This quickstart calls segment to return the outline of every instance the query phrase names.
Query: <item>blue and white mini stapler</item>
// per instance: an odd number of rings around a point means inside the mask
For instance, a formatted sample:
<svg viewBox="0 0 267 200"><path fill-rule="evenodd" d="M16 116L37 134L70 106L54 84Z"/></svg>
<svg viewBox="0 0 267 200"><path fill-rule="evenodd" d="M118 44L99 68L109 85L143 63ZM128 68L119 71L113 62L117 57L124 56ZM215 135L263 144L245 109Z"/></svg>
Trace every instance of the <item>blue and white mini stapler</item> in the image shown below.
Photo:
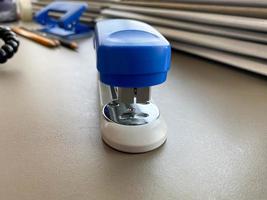
<svg viewBox="0 0 267 200"><path fill-rule="evenodd" d="M151 100L151 86L163 83L166 79L170 66L171 48L169 42L157 31L152 27L145 23L133 20L116 19L100 21L96 25L96 36L95 45L97 57L97 67L99 74L99 87L101 107L101 131L103 140L112 147L123 152L138 153L150 151L162 145L166 139L167 128L158 108Z"/></svg>

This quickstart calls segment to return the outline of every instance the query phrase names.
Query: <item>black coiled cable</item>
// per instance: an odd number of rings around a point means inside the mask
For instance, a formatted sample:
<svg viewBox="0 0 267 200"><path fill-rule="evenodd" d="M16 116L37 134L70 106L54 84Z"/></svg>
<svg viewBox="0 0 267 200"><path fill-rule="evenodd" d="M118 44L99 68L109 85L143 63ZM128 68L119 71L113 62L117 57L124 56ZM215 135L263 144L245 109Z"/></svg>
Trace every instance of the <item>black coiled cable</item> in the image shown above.
<svg viewBox="0 0 267 200"><path fill-rule="evenodd" d="M0 39L2 39L3 40L5 44L0 48L0 64L3 63L4 63L9 59L17 52L19 45L19 41L16 36L17 35L8 28L6 27L0 27Z"/></svg>

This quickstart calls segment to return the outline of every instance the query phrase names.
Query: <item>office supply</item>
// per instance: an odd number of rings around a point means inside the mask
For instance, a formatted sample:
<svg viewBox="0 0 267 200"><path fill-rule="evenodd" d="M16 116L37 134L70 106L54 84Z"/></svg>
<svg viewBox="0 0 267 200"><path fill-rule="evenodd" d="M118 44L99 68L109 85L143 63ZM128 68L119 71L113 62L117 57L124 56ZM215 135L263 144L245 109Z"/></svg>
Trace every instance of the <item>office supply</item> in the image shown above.
<svg viewBox="0 0 267 200"><path fill-rule="evenodd" d="M74 50L78 49L78 43L74 41L68 41L68 40L56 37L52 37L48 35L46 36L49 38L53 38L59 41L60 45L70 49Z"/></svg>
<svg viewBox="0 0 267 200"><path fill-rule="evenodd" d="M193 3L184 2L162 1L120 1L120 4L125 5L134 6L138 6L156 8L161 8L173 10L197 11L201 12L212 13L243 16L261 18L266 18L267 16L267 9L261 6L259 7L255 7L244 5L237 5L239 6L220 4L213 4L214 1L208 4L202 4L197 2Z"/></svg>
<svg viewBox="0 0 267 200"><path fill-rule="evenodd" d="M43 200L53 199L60 200L74 199L119 200L142 200L151 199L155 200L180 199L184 200L207 199L257 199L266 197L267 176L265 167L267 163L266 117L267 109L267 82L266 78L218 63L176 51L172 51L172 66L166 83L152 88L152 96L167 124L169 137L163 147L148 153L135 155L118 153L101 142L99 124L99 111L94 50L92 38L83 40L79 52L51 50L21 38L23 45L20 46L19 54L1 67L0 74L0 163L1 200L15 199L24 200L34 199Z"/></svg>
<svg viewBox="0 0 267 200"><path fill-rule="evenodd" d="M267 2L264 0L172 0L172 2L178 2L195 3L207 4L216 5L225 5L242 6L261 7L267 7Z"/></svg>
<svg viewBox="0 0 267 200"><path fill-rule="evenodd" d="M35 21L43 25L45 27L41 29L40 30L40 31L69 39L85 37L89 35L91 35L92 31L93 30L91 26L83 24L79 22L79 19L83 13L87 8L88 7L86 3L66 2L60 1L62 2L54 2L50 4L41 10L36 13L34 17ZM58 19L53 18L49 14L50 12L63 13L63 15Z"/></svg>
<svg viewBox="0 0 267 200"><path fill-rule="evenodd" d="M267 61L265 60L254 58L249 57L240 55L218 50L190 44L176 41L171 41L172 48L192 54L205 58L209 59L229 65L235 67L259 74L267 76Z"/></svg>
<svg viewBox="0 0 267 200"><path fill-rule="evenodd" d="M142 22L131 20L121 20L105 20L101 21L96 24L96 43L97 67L99 74L99 87L101 107L101 126L102 138L107 144L116 149L125 152L138 153L152 150L162 145L166 139L167 128L158 108L151 100L151 86L157 85L163 83L166 79L169 68L171 51L169 42L158 32L154 28Z"/></svg>
<svg viewBox="0 0 267 200"><path fill-rule="evenodd" d="M232 39L219 36L216 36L199 33L195 33L187 31L178 30L162 27L155 26L155 28L163 34L163 35L172 40L177 41L183 42L196 45L224 51L242 55L249 56L262 59L267 59L267 56L265 52L267 51L267 46L263 44L256 43L245 41Z"/></svg>
<svg viewBox="0 0 267 200"><path fill-rule="evenodd" d="M158 25L163 27L176 29L179 30L184 30L197 33L204 33L212 35L216 35L226 37L244 40L262 43L267 43L267 33L257 32L247 30L225 27L212 25L202 24L184 21L182 21L171 19L153 16L150 16L138 13L121 11L122 10L107 9L103 9L101 12L102 15L108 17L124 18L126 16L130 19L134 19L143 21L151 24L152 25Z"/></svg>
<svg viewBox="0 0 267 200"><path fill-rule="evenodd" d="M216 25L228 27L237 28L248 30L255 31L267 32L267 21L263 19L256 18L250 17L244 17L231 15L227 15L212 13L195 12L191 11L172 10L168 9L150 8L134 6L118 5L114 4L109 7L113 9L134 12L156 16L164 18L171 18L177 20L188 21L198 23L202 23L212 25Z"/></svg>
<svg viewBox="0 0 267 200"><path fill-rule="evenodd" d="M47 47L53 48L59 46L59 45L58 41L54 40L55 39L50 39L46 37L39 35L35 33L31 32L19 27L12 27L12 31L13 31L19 35L20 35L26 38L36 42Z"/></svg>
<svg viewBox="0 0 267 200"><path fill-rule="evenodd" d="M57 41L60 45L70 49L75 50L79 47L78 46L77 42L73 41L70 41L66 39L53 35L47 33L41 32L37 30L31 30L25 27L20 27L23 29L30 32L34 33L43 37Z"/></svg>
<svg viewBox="0 0 267 200"><path fill-rule="evenodd" d="M31 21L32 19L32 9L31 0L17 0L18 9L20 18L23 21Z"/></svg>

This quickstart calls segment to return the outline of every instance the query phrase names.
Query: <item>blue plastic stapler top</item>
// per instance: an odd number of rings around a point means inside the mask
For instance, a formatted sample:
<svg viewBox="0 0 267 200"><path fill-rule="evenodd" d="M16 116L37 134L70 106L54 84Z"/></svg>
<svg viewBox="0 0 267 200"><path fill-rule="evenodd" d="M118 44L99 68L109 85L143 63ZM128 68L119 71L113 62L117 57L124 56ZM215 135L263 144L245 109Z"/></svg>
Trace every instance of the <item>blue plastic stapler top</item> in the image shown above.
<svg viewBox="0 0 267 200"><path fill-rule="evenodd" d="M145 23L133 20L115 19L113 20L107 20L101 21L96 24L96 42L97 64L97 68L100 74L100 80L108 85L122 87L134 87L138 88L151 86L159 84L165 81L170 65L171 50L169 42L157 31L152 27Z"/></svg>
<svg viewBox="0 0 267 200"><path fill-rule="evenodd" d="M86 3L71 2L67 2L61 1L59 2L55 2L51 3L47 6L41 10L36 13L34 17L35 21L45 26L45 28L41 29L41 31L63 37L70 37L88 33L92 31L92 29L90 26L80 23L79 20L84 11L89 7ZM58 19L53 18L49 14L50 12L63 13L65 13Z"/></svg>

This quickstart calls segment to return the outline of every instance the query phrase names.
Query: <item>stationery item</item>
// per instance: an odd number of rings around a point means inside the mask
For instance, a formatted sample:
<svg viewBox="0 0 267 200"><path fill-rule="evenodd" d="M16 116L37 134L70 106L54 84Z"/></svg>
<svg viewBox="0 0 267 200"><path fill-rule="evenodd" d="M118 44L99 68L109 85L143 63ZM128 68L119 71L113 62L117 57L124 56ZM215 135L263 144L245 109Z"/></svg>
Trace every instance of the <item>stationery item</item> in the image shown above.
<svg viewBox="0 0 267 200"><path fill-rule="evenodd" d="M204 33L226 37L238 39L251 41L261 43L267 43L267 33L256 32L245 30L218 26L202 24L190 22L182 21L171 19L162 18L158 17L145 15L137 13L121 11L120 10L104 9L101 13L105 16L114 17L134 19L140 20L151 24L156 25L183 30L195 32Z"/></svg>
<svg viewBox="0 0 267 200"><path fill-rule="evenodd" d="M222 37L204 34L185 31L172 29L163 27L159 27L155 26L155 28L165 36L171 40L183 42L191 44L210 48L229 52L242 55L254 57L256 58L267 59L267 45L260 44L244 41L238 40Z"/></svg>
<svg viewBox="0 0 267 200"><path fill-rule="evenodd" d="M97 67L99 74L99 86L101 110L101 131L103 140L109 145L114 148L121 151L133 153L147 152L161 146L166 140L167 127L161 115L157 106L151 101L151 87L163 83L166 79L170 66L170 61L171 51L169 42L157 31L152 27L142 22L131 20L116 19L118 20L105 20L97 22L96 27L96 45Z"/></svg>
<svg viewBox="0 0 267 200"><path fill-rule="evenodd" d="M70 49L75 50L78 48L78 44L74 41L70 41L63 38L57 37L57 36L41 32L37 30L31 30L27 28L23 27L20 27L25 30L36 34L47 38L50 39L52 39L58 42L60 45Z"/></svg>
<svg viewBox="0 0 267 200"><path fill-rule="evenodd" d="M217 50L199 46L194 45L181 42L173 41L171 42L172 48L186 52L195 55L199 56L226 64L242 69L246 70L263 75L267 76L267 61L265 60L248 57Z"/></svg>
<svg viewBox="0 0 267 200"><path fill-rule="evenodd" d="M50 39L48 38L37 34L24 29L20 27L12 27L12 31L13 31L19 35L20 35L26 38L36 42L47 47L53 48L59 46L59 42L53 39Z"/></svg>
<svg viewBox="0 0 267 200"><path fill-rule="evenodd" d="M240 3L238 6L223 4L202 4L196 1L195 3L182 2L164 1L121 1L120 4L132 6L139 6L155 8L160 8L176 10L196 11L198 12L213 13L230 15L234 15L251 17L262 18L266 18L267 16L267 9L261 6L259 7L254 7L246 5L242 5L241 7Z"/></svg>
<svg viewBox="0 0 267 200"><path fill-rule="evenodd" d="M24 21L31 21L32 19L32 9L31 0L17 0L18 9L20 17L21 20Z"/></svg>
<svg viewBox="0 0 267 200"><path fill-rule="evenodd" d="M178 2L195 3L207 4L220 5L227 5L242 6L263 7L267 7L267 3L266 0L172 0L172 2Z"/></svg>
<svg viewBox="0 0 267 200"><path fill-rule="evenodd" d="M264 32L267 32L267 20L265 19L254 18L228 15L208 13L198 12L187 11L175 10L166 9L152 8L141 7L120 5L111 5L110 8L119 10L135 12L145 14L156 16L163 18L168 18L187 21L212 25L224 26L227 27L238 28L248 30Z"/></svg>
<svg viewBox="0 0 267 200"><path fill-rule="evenodd" d="M60 43L60 45L70 49L74 50L78 49L78 44L77 43L73 41L69 41L65 39L57 38L56 36L55 40L56 38ZM52 38L54 37L49 36L48 37Z"/></svg>
<svg viewBox="0 0 267 200"><path fill-rule="evenodd" d="M51 34L68 39L86 37L92 34L93 27L80 23L79 20L84 11L88 8L87 4L85 3L69 2L61 1L59 2L53 2L35 14L34 18L36 22L44 26L40 31ZM64 14L58 19L53 18L49 14L50 12L54 12Z"/></svg>

